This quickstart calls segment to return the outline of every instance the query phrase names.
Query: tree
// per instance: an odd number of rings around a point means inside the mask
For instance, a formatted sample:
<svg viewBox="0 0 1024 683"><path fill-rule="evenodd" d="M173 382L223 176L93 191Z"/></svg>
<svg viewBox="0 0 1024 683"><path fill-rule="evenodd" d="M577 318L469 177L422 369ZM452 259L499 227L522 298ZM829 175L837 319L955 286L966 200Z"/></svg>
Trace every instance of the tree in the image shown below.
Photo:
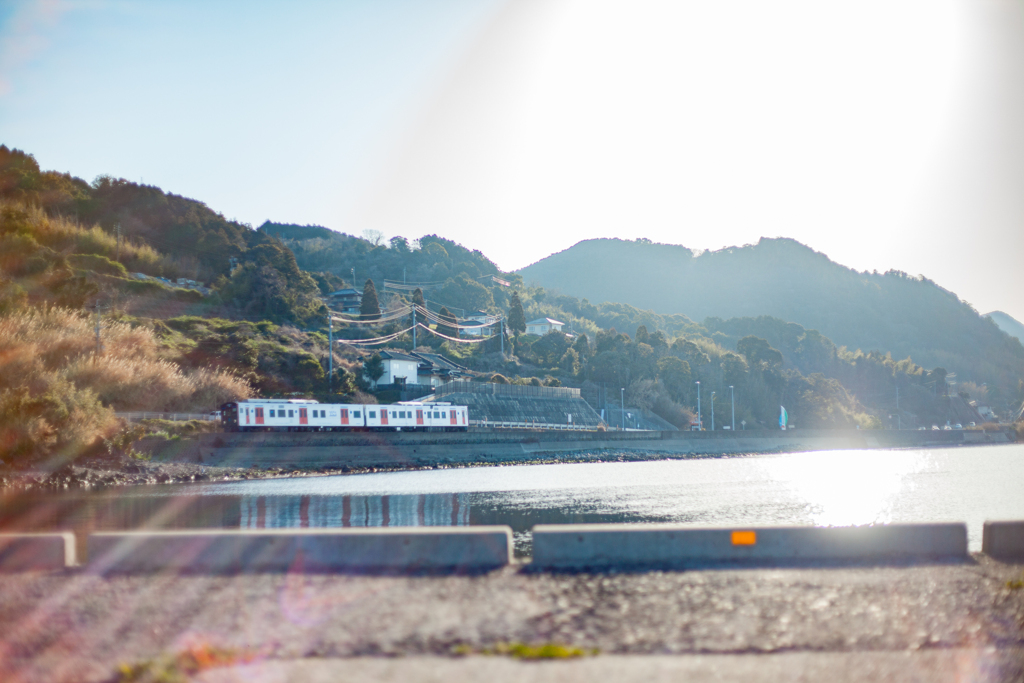
<svg viewBox="0 0 1024 683"><path fill-rule="evenodd" d="M546 366L552 366L570 347L570 343L565 334L558 331L552 330L532 345L532 350L538 362Z"/></svg>
<svg viewBox="0 0 1024 683"><path fill-rule="evenodd" d="M657 365L659 379L665 387L671 397L678 402L683 402L690 390L693 379L689 363L674 356L666 356L658 360Z"/></svg>
<svg viewBox="0 0 1024 683"><path fill-rule="evenodd" d="M384 372L383 360L379 353L375 353L363 363L363 375L374 384L383 376Z"/></svg>
<svg viewBox="0 0 1024 683"><path fill-rule="evenodd" d="M371 279L367 279L365 283L360 311L362 320L376 320L380 318L381 311L374 283Z"/></svg>
<svg viewBox="0 0 1024 683"><path fill-rule="evenodd" d="M459 338L459 331L457 327L457 320L453 314L446 307L442 307L438 314L441 321L437 325L437 332L442 335L454 338Z"/></svg>
<svg viewBox="0 0 1024 683"><path fill-rule="evenodd" d="M573 348L576 352L580 362L585 364L591 355L590 350L589 339L585 333L580 333L573 343Z"/></svg>
<svg viewBox="0 0 1024 683"><path fill-rule="evenodd" d="M507 323L510 330L516 333L525 333L526 327L525 313L518 292L513 292L509 310Z"/></svg>
<svg viewBox="0 0 1024 683"><path fill-rule="evenodd" d="M748 335L737 342L737 349L747 360L749 364L767 369L773 369L783 364L783 356L779 351L771 347L767 341L752 335Z"/></svg>
<svg viewBox="0 0 1024 683"><path fill-rule="evenodd" d="M635 342L640 343L650 344L650 335L645 325L642 324L638 326L635 336Z"/></svg>
<svg viewBox="0 0 1024 683"><path fill-rule="evenodd" d="M426 303L421 289L418 287L413 291L412 304L415 307L426 308ZM409 325L412 326L414 319L416 322L427 323L422 317L422 314L418 316L414 313L410 312Z"/></svg>

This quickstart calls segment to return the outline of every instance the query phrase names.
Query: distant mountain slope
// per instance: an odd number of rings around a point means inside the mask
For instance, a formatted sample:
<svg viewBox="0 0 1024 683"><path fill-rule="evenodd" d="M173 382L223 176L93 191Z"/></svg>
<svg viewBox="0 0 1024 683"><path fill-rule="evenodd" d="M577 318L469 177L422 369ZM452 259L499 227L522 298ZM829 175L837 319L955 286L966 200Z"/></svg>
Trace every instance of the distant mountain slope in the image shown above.
<svg viewBox="0 0 1024 683"><path fill-rule="evenodd" d="M998 311L994 311L984 315L984 317L991 318L1002 331L1024 343L1024 324L1004 312Z"/></svg>
<svg viewBox="0 0 1024 683"><path fill-rule="evenodd" d="M617 301L663 313L684 314L692 319L773 316L819 331L841 345L854 349L889 351L899 359L910 355L925 367L941 366L965 379L1001 385L1010 391L1024 375L1024 345L1003 333L994 321L980 316L971 306L929 280L894 271L883 274L858 273L793 240L763 238L756 244L696 254L683 246L605 239L585 241L519 271L525 280L593 301Z"/></svg>

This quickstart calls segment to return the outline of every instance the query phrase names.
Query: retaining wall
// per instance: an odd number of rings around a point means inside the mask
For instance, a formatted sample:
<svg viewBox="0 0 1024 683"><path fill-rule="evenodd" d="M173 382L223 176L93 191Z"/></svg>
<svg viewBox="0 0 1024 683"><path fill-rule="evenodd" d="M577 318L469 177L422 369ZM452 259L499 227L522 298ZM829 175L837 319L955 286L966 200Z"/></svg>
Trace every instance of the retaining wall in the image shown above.
<svg viewBox="0 0 1024 683"><path fill-rule="evenodd" d="M485 571L512 564L512 532L508 526L479 526L471 527L422 527L313 529L95 532L88 537L89 570L104 572L202 571L206 572L420 570ZM665 524L536 525L533 530L533 566L542 569L582 570L655 566L697 566L726 562L750 564L892 561L962 561L968 558L965 523L929 523L831 527L728 527L710 528ZM55 570L75 565L74 541L71 533L0 535L0 571ZM1001 559L1024 560L1024 521L985 522L983 547L986 553Z"/></svg>

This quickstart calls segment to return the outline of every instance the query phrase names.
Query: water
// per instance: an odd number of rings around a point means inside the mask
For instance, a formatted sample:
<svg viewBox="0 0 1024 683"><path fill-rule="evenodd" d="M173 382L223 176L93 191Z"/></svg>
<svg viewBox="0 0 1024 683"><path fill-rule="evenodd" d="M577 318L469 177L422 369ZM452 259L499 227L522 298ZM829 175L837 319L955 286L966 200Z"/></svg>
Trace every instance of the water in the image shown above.
<svg viewBox="0 0 1024 683"><path fill-rule="evenodd" d="M897 522L966 521L971 551L980 550L984 519L1024 519L1024 445L1008 445L953 449L833 451L646 462L531 465L144 487L3 500L0 515L1 528L92 530L146 528L243 528L421 526L507 524L515 530L517 555L529 554L529 529L540 523L625 522L676 522L710 525L846 525Z"/></svg>

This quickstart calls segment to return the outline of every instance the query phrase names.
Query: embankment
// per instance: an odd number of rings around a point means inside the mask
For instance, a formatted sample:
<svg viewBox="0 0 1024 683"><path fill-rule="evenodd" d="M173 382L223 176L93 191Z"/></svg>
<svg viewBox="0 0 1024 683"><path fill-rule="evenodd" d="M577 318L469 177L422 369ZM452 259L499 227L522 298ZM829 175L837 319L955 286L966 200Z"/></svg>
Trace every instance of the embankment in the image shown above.
<svg viewBox="0 0 1024 683"><path fill-rule="evenodd" d="M1011 442L1009 433L973 431L883 431L827 430L720 432L546 432L481 430L465 433L244 433L203 434L194 439L166 442L144 440L138 448L162 460L176 460L231 467L279 467L299 469L388 467L393 468L477 463L524 462L577 452L621 451L684 456L844 449L942 447Z"/></svg>

